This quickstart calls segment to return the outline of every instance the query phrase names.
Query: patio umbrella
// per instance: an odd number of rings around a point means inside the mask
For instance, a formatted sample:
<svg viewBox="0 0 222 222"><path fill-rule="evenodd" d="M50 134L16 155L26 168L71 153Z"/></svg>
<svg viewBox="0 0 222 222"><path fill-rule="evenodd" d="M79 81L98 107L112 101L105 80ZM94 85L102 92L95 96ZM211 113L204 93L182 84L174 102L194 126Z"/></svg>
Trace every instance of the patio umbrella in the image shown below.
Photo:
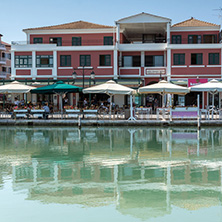
<svg viewBox="0 0 222 222"><path fill-rule="evenodd" d="M118 84L115 81L111 80L110 80L106 82L106 83L91 87L84 89L83 88L83 93L104 93L110 96L110 101L112 101L112 96L115 95L130 95L130 116L129 120L135 120L135 118L133 116L132 96L135 90L125 86ZM110 104L110 116L111 114L111 102Z"/></svg>
<svg viewBox="0 0 222 222"><path fill-rule="evenodd" d="M222 83L214 79L206 83L204 83L190 87L191 92L192 91L203 92L203 91L211 93L213 98L212 99L212 107L214 107L214 95L218 93L218 92L222 92Z"/></svg>
<svg viewBox="0 0 222 222"><path fill-rule="evenodd" d="M48 86L41 87L31 90L31 93L40 94L58 94L60 96L61 112L62 113L63 113L62 100L62 95L66 93L79 92L81 92L83 88L67 84L64 84L63 81L58 81L57 83L50 85L46 85Z"/></svg>
<svg viewBox="0 0 222 222"><path fill-rule="evenodd" d="M147 94L158 93L162 95L162 101L163 99L162 105L164 108L164 95L167 94L175 94L184 95L190 92L190 90L188 88L184 87L174 84L171 83L164 80L161 80L161 81L155 84L150 85L142 87L139 88L139 93L143 94Z"/></svg>
<svg viewBox="0 0 222 222"><path fill-rule="evenodd" d="M30 92L30 90L37 88L32 86L31 86L20 83L18 81L14 81L9 84L1 85L0 88L0 93L6 94L7 93L14 94L25 93L25 94L29 92ZM4 109L5 100L4 98L3 103L3 107ZM25 96L25 100L27 100L26 94Z"/></svg>
<svg viewBox="0 0 222 222"><path fill-rule="evenodd" d="M30 90L37 88L35 87L19 83L18 81L13 81L13 82L9 84L3 85L0 86L0 93L26 93L30 92Z"/></svg>

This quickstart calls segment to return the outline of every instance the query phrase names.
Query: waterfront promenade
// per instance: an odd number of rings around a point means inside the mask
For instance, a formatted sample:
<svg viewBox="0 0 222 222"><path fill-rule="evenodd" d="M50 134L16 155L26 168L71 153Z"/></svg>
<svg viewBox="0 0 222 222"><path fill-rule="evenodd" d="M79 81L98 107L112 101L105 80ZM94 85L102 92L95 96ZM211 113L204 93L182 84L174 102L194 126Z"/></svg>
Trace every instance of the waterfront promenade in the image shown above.
<svg viewBox="0 0 222 222"><path fill-rule="evenodd" d="M172 120L174 121L166 120L138 120L134 121L124 120L95 120L83 119L79 120L67 119L46 119L48 120L42 119L17 119L19 120L11 119L0 119L0 125L3 126L74 126L72 127L83 126L181 126L198 126L198 121L196 120ZM222 120L201 120L200 122L200 126L222 126Z"/></svg>

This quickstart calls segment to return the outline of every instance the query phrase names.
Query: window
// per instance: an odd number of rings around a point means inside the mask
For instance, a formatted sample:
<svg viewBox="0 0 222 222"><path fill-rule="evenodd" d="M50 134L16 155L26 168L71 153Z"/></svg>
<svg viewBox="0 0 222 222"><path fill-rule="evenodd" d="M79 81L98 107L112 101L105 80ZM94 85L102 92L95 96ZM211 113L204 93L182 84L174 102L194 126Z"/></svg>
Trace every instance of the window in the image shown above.
<svg viewBox="0 0 222 222"><path fill-rule="evenodd" d="M56 44L58 45L56 46L62 46L62 38L61 37L57 37L55 38L51 38L49 39L49 43Z"/></svg>
<svg viewBox="0 0 222 222"><path fill-rule="evenodd" d="M196 43L200 44L201 42L201 35L189 35L188 38L188 43L191 44L196 44Z"/></svg>
<svg viewBox="0 0 222 222"><path fill-rule="evenodd" d="M43 39L39 37L40 38L33 38L33 44L39 44L43 43Z"/></svg>
<svg viewBox="0 0 222 222"><path fill-rule="evenodd" d="M2 67L2 72L6 72L6 67Z"/></svg>
<svg viewBox="0 0 222 222"><path fill-rule="evenodd" d="M72 37L72 46L81 46L81 37Z"/></svg>
<svg viewBox="0 0 222 222"><path fill-rule="evenodd" d="M80 66L91 66L91 55L80 55Z"/></svg>
<svg viewBox="0 0 222 222"><path fill-rule="evenodd" d="M209 65L219 65L219 53L209 53Z"/></svg>
<svg viewBox="0 0 222 222"><path fill-rule="evenodd" d="M206 43L217 43L217 36L215 35L204 35L203 38L203 42Z"/></svg>
<svg viewBox="0 0 222 222"><path fill-rule="evenodd" d="M111 55L100 55L100 66L111 66Z"/></svg>
<svg viewBox="0 0 222 222"><path fill-rule="evenodd" d="M11 60L11 53L8 53L7 56L8 59Z"/></svg>
<svg viewBox="0 0 222 222"><path fill-rule="evenodd" d="M172 44L181 44L181 35L172 35Z"/></svg>
<svg viewBox="0 0 222 222"><path fill-rule="evenodd" d="M111 36L108 36L104 37L104 45L113 45L113 37Z"/></svg>
<svg viewBox="0 0 222 222"><path fill-rule="evenodd" d="M185 54L174 54L173 57L173 64L176 65L185 65Z"/></svg>
<svg viewBox="0 0 222 222"><path fill-rule="evenodd" d="M3 51L2 56L3 59L4 57L5 59L6 55Z"/></svg>
<svg viewBox="0 0 222 222"><path fill-rule="evenodd" d="M164 66L164 60L162 55L160 56L156 56L148 55L150 56L145 56L145 66L148 67L160 67Z"/></svg>
<svg viewBox="0 0 222 222"><path fill-rule="evenodd" d="M196 53L194 54L195 53L191 54L191 65L202 65L202 53Z"/></svg>
<svg viewBox="0 0 222 222"><path fill-rule="evenodd" d="M53 56L51 55L37 55L36 58L36 67L53 67Z"/></svg>
<svg viewBox="0 0 222 222"><path fill-rule="evenodd" d="M60 55L60 66L63 67L70 67L71 65L71 55Z"/></svg>
<svg viewBox="0 0 222 222"><path fill-rule="evenodd" d="M123 67L140 67L141 65L141 56L123 56Z"/></svg>
<svg viewBox="0 0 222 222"><path fill-rule="evenodd" d="M15 68L25 68L32 67L32 56L15 56Z"/></svg>
<svg viewBox="0 0 222 222"><path fill-rule="evenodd" d="M8 73L11 73L11 68L9 66L8 71Z"/></svg>

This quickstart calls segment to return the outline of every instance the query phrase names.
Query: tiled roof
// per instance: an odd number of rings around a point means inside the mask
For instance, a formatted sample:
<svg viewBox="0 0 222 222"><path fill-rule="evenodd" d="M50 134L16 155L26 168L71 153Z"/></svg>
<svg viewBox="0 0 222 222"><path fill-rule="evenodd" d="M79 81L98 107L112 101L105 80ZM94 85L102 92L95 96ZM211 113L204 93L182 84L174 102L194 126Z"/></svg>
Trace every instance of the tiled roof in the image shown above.
<svg viewBox="0 0 222 222"><path fill-rule="evenodd" d="M172 27L201 27L205 26L203 27L210 26L218 26L218 25L211 23L195 19L196 18L191 17L191 18L182 22L174 24Z"/></svg>
<svg viewBox="0 0 222 222"><path fill-rule="evenodd" d="M3 41L0 42L6 46L12 46L10 44Z"/></svg>
<svg viewBox="0 0 222 222"><path fill-rule="evenodd" d="M24 31L29 30L48 30L65 29L98 29L109 28L113 28L113 26L109 26L97 24L83 21L79 21L63 24L51 26L40 27L36 28L32 28L24 29Z"/></svg>

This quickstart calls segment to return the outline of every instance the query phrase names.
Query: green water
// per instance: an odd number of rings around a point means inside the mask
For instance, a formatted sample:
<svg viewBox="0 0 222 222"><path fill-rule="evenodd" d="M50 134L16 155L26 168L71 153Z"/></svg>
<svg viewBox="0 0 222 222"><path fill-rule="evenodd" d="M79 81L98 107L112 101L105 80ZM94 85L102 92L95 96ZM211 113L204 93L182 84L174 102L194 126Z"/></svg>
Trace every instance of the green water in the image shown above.
<svg viewBox="0 0 222 222"><path fill-rule="evenodd" d="M92 222L105 222L168 221L172 222L181 221L222 221L222 128L203 128L199 131L195 128L95 128L83 128L79 130L75 128L8 128L0 127L0 222Z"/></svg>

